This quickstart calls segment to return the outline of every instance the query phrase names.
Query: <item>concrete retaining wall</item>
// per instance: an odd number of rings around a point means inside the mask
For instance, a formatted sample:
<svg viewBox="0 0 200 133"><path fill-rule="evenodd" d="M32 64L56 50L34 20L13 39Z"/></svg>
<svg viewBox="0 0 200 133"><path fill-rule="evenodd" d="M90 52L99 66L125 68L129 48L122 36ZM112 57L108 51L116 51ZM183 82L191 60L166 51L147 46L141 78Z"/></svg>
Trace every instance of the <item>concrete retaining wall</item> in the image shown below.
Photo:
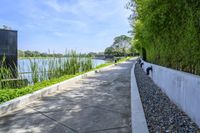
<svg viewBox="0 0 200 133"><path fill-rule="evenodd" d="M153 64L148 63L143 61L143 70L147 71L146 70L147 67L152 66L153 70L150 74L150 76L153 80L162 90L162 91L166 93L171 100L189 116L200 128L200 76L198 76L191 74L163 67Z"/></svg>
<svg viewBox="0 0 200 133"><path fill-rule="evenodd" d="M100 69L89 72L86 73L73 78L67 80L53 85L42 89L37 91L30 94L25 95L21 97L17 98L14 99L9 101L2 104L0 104L0 114L8 113L8 112L13 110L24 106L39 98L46 96L55 92L59 90L67 89L66 88L66 86L83 78L89 76L93 75L98 72L101 71L103 71L115 65L111 65Z"/></svg>

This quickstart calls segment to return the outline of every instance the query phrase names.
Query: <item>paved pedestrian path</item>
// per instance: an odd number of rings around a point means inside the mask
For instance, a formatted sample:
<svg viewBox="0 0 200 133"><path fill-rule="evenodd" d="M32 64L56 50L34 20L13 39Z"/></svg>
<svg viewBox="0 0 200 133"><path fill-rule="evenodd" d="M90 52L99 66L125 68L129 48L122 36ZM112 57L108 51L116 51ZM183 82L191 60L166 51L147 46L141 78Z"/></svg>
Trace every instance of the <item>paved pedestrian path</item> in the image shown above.
<svg viewBox="0 0 200 133"><path fill-rule="evenodd" d="M132 60L107 69L93 76L87 77L68 86L63 91L57 92L53 95L45 97L39 100L35 101L21 109L15 111L0 117L0 133L25 133L29 132L38 133L131 133L131 119L130 96L130 76L132 65L134 61Z"/></svg>

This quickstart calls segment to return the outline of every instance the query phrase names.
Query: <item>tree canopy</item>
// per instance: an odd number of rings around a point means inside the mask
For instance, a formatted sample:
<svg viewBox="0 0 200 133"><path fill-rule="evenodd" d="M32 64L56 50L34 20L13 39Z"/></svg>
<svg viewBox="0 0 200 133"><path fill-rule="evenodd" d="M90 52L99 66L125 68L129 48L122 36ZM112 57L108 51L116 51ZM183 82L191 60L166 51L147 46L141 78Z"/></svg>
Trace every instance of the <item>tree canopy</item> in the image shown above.
<svg viewBox="0 0 200 133"><path fill-rule="evenodd" d="M193 73L200 74L200 21L200 0L131 0L129 4L129 8L133 11L133 14L130 18L132 22L133 29L134 35L133 43L135 47L139 50L142 56L142 51L146 53L147 61L161 65Z"/></svg>
<svg viewBox="0 0 200 133"><path fill-rule="evenodd" d="M125 35L120 35L122 36L118 36L114 38L114 40L113 44L109 47L106 48L104 53L106 54L104 55L111 56L123 56L127 55L131 53L131 37L129 37Z"/></svg>
<svg viewBox="0 0 200 133"><path fill-rule="evenodd" d="M38 51L34 51L26 50L27 51L18 50L18 57L63 57L64 55L63 54L55 53L42 53Z"/></svg>

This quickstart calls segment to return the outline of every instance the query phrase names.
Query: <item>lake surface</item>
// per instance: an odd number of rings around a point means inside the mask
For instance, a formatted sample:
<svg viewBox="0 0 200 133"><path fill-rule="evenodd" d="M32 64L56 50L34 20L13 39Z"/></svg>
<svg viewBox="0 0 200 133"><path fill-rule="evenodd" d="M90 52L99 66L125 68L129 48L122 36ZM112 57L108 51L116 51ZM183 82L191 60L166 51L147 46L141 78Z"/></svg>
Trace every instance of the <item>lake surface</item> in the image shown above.
<svg viewBox="0 0 200 133"><path fill-rule="evenodd" d="M39 70L41 66L41 68L46 68L48 71L48 63L52 60L54 59L50 58L37 58L35 59L19 59L18 62L18 69L19 77L21 78L28 79L29 82L31 82L31 77L32 73L31 68L31 62L30 60L37 62ZM92 59L93 67L95 67L99 65L103 64L107 61L96 59ZM67 58L63 58L63 60L65 59Z"/></svg>

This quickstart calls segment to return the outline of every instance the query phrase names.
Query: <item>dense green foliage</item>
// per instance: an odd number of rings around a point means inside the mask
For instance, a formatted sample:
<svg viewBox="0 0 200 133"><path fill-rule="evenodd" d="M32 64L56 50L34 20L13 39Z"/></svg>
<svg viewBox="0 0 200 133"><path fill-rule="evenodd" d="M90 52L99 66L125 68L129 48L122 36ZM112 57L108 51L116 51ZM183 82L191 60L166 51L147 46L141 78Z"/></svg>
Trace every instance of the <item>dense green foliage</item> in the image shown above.
<svg viewBox="0 0 200 133"><path fill-rule="evenodd" d="M62 57L65 55L58 53L44 53L37 51L33 51L25 50L27 51L18 50L18 57L22 58L31 57Z"/></svg>
<svg viewBox="0 0 200 133"><path fill-rule="evenodd" d="M196 74L200 74L200 0L132 0L129 4L133 12L132 18L132 22L134 34L134 38L133 42L135 47L142 53L142 47L146 52L147 61L168 67L174 68L180 70L190 72Z"/></svg>
<svg viewBox="0 0 200 133"><path fill-rule="evenodd" d="M104 55L104 52L90 52L87 54L89 57L96 58L101 58L102 57L103 59Z"/></svg>
<svg viewBox="0 0 200 133"><path fill-rule="evenodd" d="M122 36L118 36L114 38L114 42L113 43L110 47L106 48L104 53L105 53L106 56L123 56L131 54L131 38L125 35L120 35Z"/></svg>
<svg viewBox="0 0 200 133"><path fill-rule="evenodd" d="M6 83L1 82L5 79L9 79L13 78L13 74L12 73L11 68L9 68L6 64L6 57L4 56L1 61L0 64L0 88L1 90L2 86L7 86L7 83Z"/></svg>
<svg viewBox="0 0 200 133"><path fill-rule="evenodd" d="M52 54L50 51L48 53L44 52L34 51L27 50L23 51L22 50L18 50L18 57L21 58L32 58L30 57L35 58L42 58L57 57L69 57L71 56L67 50L65 53L66 54L56 53L53 52ZM86 54L87 53L79 53L79 56L84 57L90 56L92 55L90 54L94 52L90 52L91 53ZM94 53L95 54L98 56L98 55L102 53Z"/></svg>

